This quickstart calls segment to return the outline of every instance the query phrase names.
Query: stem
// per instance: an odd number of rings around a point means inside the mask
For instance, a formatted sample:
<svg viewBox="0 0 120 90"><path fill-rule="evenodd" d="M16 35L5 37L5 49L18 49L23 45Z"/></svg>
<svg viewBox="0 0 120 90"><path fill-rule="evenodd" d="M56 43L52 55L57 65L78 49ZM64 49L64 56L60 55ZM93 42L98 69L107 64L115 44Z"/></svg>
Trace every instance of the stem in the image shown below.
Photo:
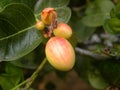
<svg viewBox="0 0 120 90"><path fill-rule="evenodd" d="M18 88L26 83L25 89L22 90L28 90L31 85L34 81L37 76L38 76L38 74L41 70L45 64L47 60L45 59L47 58L45 58L35 71L31 76L31 77L27 79L13 88L10 90L17 90Z"/></svg>
<svg viewBox="0 0 120 90"><path fill-rule="evenodd" d="M21 83L15 87L10 90L15 90L19 88L19 87L23 85L29 81L27 78L26 80Z"/></svg>
<svg viewBox="0 0 120 90"><path fill-rule="evenodd" d="M46 57L36 70L32 75L30 78L31 79L28 83L27 82L25 87L24 90L28 90L29 89L31 85L34 81L38 75L38 74L41 70L45 64L47 60L46 61Z"/></svg>
<svg viewBox="0 0 120 90"><path fill-rule="evenodd" d="M34 14L36 18L37 17L41 15L41 13L40 13L38 14Z"/></svg>
<svg viewBox="0 0 120 90"><path fill-rule="evenodd" d="M87 50L86 50L76 47L75 50L81 55L83 55L88 56L97 60L104 60L110 58L110 56L105 55L101 54L97 54L89 51Z"/></svg>

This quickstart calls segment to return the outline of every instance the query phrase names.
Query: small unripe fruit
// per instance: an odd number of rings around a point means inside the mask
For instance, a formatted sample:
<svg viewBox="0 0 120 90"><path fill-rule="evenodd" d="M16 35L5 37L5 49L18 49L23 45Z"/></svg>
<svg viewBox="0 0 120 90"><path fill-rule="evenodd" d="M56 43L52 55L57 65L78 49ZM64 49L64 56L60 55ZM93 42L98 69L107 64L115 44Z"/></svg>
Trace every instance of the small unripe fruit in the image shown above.
<svg viewBox="0 0 120 90"><path fill-rule="evenodd" d="M41 19L45 24L49 25L56 20L57 16L56 10L53 8L46 8L42 11L41 15Z"/></svg>
<svg viewBox="0 0 120 90"><path fill-rule="evenodd" d="M43 30L45 27L44 23L42 21L38 21L36 24L36 28L39 30Z"/></svg>
<svg viewBox="0 0 120 90"><path fill-rule="evenodd" d="M67 39L71 37L72 35L72 30L70 26L65 23L61 23L63 22L59 23L58 22L57 28L53 30L54 35L57 36L62 37Z"/></svg>
<svg viewBox="0 0 120 90"><path fill-rule="evenodd" d="M73 65L74 67L75 61L75 55L74 50L70 43L65 39L60 37L51 37L53 38L49 38L51 39L47 42L45 50L46 56L50 64L57 69L63 71L67 71L71 69L72 69Z"/></svg>

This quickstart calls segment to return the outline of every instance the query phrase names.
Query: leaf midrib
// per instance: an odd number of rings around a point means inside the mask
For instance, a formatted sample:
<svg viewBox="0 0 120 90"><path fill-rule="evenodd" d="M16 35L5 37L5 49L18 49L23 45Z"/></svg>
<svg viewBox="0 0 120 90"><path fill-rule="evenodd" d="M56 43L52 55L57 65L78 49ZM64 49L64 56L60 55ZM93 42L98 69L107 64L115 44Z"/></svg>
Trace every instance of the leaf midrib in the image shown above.
<svg viewBox="0 0 120 90"><path fill-rule="evenodd" d="M18 12L22 15L30 26L30 27L24 29L13 34L2 38L0 38L0 41L7 39L8 39L17 35L26 31L27 31L32 28L35 27L35 24L31 25L29 22L21 12L22 11L16 10ZM0 19L7 21L10 25L11 24L16 30L20 30L15 26L13 26L15 25L8 20L4 18L5 19L1 18ZM1 9L0 8L0 13L6 9L7 8L9 7L6 7L10 5L7 5L7 6Z"/></svg>
<svg viewBox="0 0 120 90"><path fill-rule="evenodd" d="M0 41L7 39L8 39L17 35L26 31L27 31L32 28L36 26L34 25L31 26L20 31L14 34L10 35L6 37L0 38Z"/></svg>

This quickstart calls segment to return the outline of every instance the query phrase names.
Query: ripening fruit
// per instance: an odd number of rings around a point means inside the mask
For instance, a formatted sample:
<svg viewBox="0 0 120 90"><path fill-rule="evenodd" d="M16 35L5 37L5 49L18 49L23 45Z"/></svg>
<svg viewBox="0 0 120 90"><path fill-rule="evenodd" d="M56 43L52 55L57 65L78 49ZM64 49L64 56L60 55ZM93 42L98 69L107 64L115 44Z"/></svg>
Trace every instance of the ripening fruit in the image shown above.
<svg viewBox="0 0 120 90"><path fill-rule="evenodd" d="M57 36L62 37L67 39L71 37L72 35L72 30L70 26L65 23L61 22L62 23L58 23L57 28L53 30L54 35Z"/></svg>
<svg viewBox="0 0 120 90"><path fill-rule="evenodd" d="M42 21L38 21L36 24L36 28L39 30L43 30L45 27L44 23Z"/></svg>
<svg viewBox="0 0 120 90"><path fill-rule="evenodd" d="M49 38L51 39L47 42L45 50L46 56L50 64L57 69L63 71L67 71L71 69L72 69L73 65L74 67L75 59L75 55L74 50L70 43L65 39L60 37L51 37L53 38Z"/></svg>
<svg viewBox="0 0 120 90"><path fill-rule="evenodd" d="M56 10L53 8L46 8L42 11L41 15L41 19L45 24L49 25L56 20L57 16Z"/></svg>

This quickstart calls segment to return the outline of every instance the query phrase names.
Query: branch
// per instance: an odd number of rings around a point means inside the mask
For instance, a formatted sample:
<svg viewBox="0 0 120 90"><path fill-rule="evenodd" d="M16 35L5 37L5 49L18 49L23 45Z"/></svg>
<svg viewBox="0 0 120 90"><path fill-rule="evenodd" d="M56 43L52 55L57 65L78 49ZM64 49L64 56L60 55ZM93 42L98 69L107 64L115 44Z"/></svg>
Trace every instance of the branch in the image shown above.
<svg viewBox="0 0 120 90"><path fill-rule="evenodd" d="M97 54L90 51L86 50L76 47L75 50L77 52L81 55L88 56L97 60L105 60L111 57L103 54Z"/></svg>
<svg viewBox="0 0 120 90"><path fill-rule="evenodd" d="M31 77L27 79L13 88L10 90L17 90L18 88L26 83L26 85L24 89L22 90L29 90L29 89L31 85L34 81L35 79L38 75L38 74L41 70L45 64L47 60L45 59L47 58L45 58L35 71L31 76Z"/></svg>
<svg viewBox="0 0 120 90"><path fill-rule="evenodd" d="M26 80L19 84L10 90L16 90L21 86L30 81L31 80L27 79Z"/></svg>
<svg viewBox="0 0 120 90"><path fill-rule="evenodd" d="M31 80L27 83L26 84L25 88L23 89L25 90L29 90L29 89L31 85L34 81L43 67L45 64L47 60L45 59L47 58L45 58L38 68L36 70L29 79Z"/></svg>

